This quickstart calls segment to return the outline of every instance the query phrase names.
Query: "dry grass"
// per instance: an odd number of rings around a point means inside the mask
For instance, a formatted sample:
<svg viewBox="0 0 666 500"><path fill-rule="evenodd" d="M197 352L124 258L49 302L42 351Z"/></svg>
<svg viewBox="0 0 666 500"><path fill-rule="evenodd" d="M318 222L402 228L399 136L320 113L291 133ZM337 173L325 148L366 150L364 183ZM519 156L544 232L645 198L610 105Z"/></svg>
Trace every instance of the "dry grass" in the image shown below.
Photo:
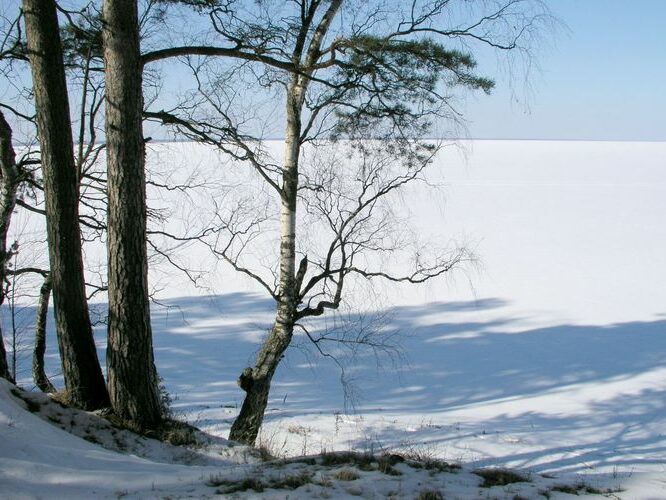
<svg viewBox="0 0 666 500"><path fill-rule="evenodd" d="M480 487L488 488L496 486L503 486L514 483L525 482L530 482L530 479L526 476L511 470L505 469L480 469L473 472L484 480Z"/></svg>
<svg viewBox="0 0 666 500"><path fill-rule="evenodd" d="M419 494L417 498L417 500L444 500L443 496L439 491L435 490L427 489L429 490L422 490Z"/></svg>
<svg viewBox="0 0 666 500"><path fill-rule="evenodd" d="M239 481L235 481L224 478L215 477L211 477L206 484L209 486L218 488L217 493L223 495L252 490L256 492L262 492L266 489L279 489L294 490L304 485L312 483L314 473L307 471L303 471L296 474L287 475L275 478L270 478L265 480L255 477L247 477Z"/></svg>
<svg viewBox="0 0 666 500"><path fill-rule="evenodd" d="M335 478L341 481L353 481L360 478L360 474L353 469L345 468L340 470L335 474Z"/></svg>

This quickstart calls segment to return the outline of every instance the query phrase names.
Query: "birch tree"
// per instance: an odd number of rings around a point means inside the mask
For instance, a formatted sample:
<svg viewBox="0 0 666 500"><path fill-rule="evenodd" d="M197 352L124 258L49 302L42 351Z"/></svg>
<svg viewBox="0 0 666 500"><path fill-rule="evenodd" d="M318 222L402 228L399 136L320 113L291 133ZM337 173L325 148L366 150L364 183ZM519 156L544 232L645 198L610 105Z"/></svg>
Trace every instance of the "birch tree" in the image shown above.
<svg viewBox="0 0 666 500"><path fill-rule="evenodd" d="M417 284L441 276L471 257L464 248L451 247L438 253L399 239L401 218L392 209L392 198L411 183L422 181L441 144L422 139L432 134L437 124L462 121L454 99L456 89L490 93L494 81L477 74L471 51L475 46L495 51L526 53L548 21L548 14L538 1L519 0L460 2L449 0L398 2L359 2L339 0L296 0L288 2L262 1L252 5L226 4L206 11L212 27L204 42L144 54L147 64L167 55L185 56L196 86L181 106L146 112L147 117L171 125L188 138L214 145L238 163L251 166L280 206L275 222L279 230L274 266L266 271L251 264L247 252L275 220L268 214L242 219L233 208L219 221L227 236L210 242L212 250L239 272L255 280L276 301L276 318L251 367L245 368L237 381L246 395L239 414L232 426L229 438L250 444L255 441L266 409L271 381L298 327L320 349L330 338L310 334L308 319L340 308L349 281L380 279ZM257 93L273 107L280 102L284 139L283 155L275 158L263 145L260 135L248 127L251 103ZM381 255L403 253L411 249L411 271L403 272L380 265ZM298 245L299 237L305 227L310 234L318 226L327 239ZM339 340L373 345L368 337Z"/></svg>

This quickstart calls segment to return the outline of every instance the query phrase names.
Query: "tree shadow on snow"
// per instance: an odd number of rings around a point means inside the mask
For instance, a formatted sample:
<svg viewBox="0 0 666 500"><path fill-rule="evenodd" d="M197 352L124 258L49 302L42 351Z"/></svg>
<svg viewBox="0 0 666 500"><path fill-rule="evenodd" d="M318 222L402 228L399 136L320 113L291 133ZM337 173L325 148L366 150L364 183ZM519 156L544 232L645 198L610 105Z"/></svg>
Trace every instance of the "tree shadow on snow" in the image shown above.
<svg viewBox="0 0 666 500"><path fill-rule="evenodd" d="M661 368L666 358L666 320L599 325L561 325L543 328L520 328L518 318L509 317L504 300L491 298L473 301L398 307L374 314L389 317L388 330L399 333L408 362L379 371L371 355L361 355L347 371L363 390L358 410L364 414L375 413L438 415L440 419L461 410L473 413L474 407L510 401L525 401L521 411L478 418L473 434L484 428L491 432L529 428L567 437L568 433L590 434L586 442L560 442L549 448L513 454L508 444L506 459L525 464L533 463L539 456L549 456L535 470L582 470L586 463L627 466L615 456L633 456L632 464L653 462L652 456L666 452L665 443L658 430L666 412L666 393L660 388L621 393L592 402L585 412L556 411L527 407L531 401L568 387L601 384L631 379ZM262 338L270 328L275 308L273 301L248 292L172 299L151 307L156 364L177 410L193 414L200 410L204 424L226 426L235 415L243 396L235 381L240 371L252 363ZM330 414L344 410L339 367L310 348L290 350L274 379L267 420L297 415ZM50 320L47 371L57 379L57 349ZM444 445L447 439L462 438L465 430L451 431L447 422L429 439ZM391 432L405 432L387 425L376 438L390 440ZM103 363L105 326L96 328ZM310 325L313 332L327 327L326 319L318 319ZM216 416L206 419L206 411L217 408ZM226 416L219 417L219 407L226 408Z"/></svg>

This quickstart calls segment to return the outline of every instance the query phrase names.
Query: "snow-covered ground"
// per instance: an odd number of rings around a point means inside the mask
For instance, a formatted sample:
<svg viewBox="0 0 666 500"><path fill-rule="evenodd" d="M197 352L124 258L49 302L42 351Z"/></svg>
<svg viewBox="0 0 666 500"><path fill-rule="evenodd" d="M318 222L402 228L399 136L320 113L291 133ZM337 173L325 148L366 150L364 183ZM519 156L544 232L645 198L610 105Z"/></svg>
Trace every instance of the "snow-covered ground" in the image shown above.
<svg viewBox="0 0 666 500"><path fill-rule="evenodd" d="M554 484L583 482L598 489L623 489L612 494L622 498L666 498L666 224L666 143L479 141L444 149L431 182L442 184L438 195L422 186L404 194L403 202L419 231L442 241L453 239L474 248L480 263L444 280L416 288L378 284L373 295L360 288L348 301L364 312L361 318L352 315L348 329L378 321L402 346L394 358L363 354L346 371L353 397L346 399L337 364L321 357L300 337L277 373L260 443L276 455L289 457L335 451L393 453L463 464L465 472L432 477L400 462L401 477L364 471L356 481L338 481L330 471L333 487L312 485L295 490L300 497L356 495L379 499L392 492L398 497L412 498L424 489L441 489L446 498L534 498ZM156 361L177 413L209 434L225 438L243 396L234 379L251 362L273 313L273 303L251 284L210 261L202 249L184 249L189 262L212 273L201 279L206 289L194 289L178 274L151 276L162 297L152 310ZM213 495L216 489L204 485L211 477L226 478L257 474L255 462L185 466L114 453L72 436L21 410L5 390L0 401L0 497L86 497L91 495L152 497ZM154 145L152 154L165 168L192 163L205 168L215 163L215 156L192 144ZM484 489L469 471L482 467L513 467L529 473L532 483ZM316 329L339 327L341 319L322 318L311 325ZM58 383L55 349L51 342L47 368ZM267 489L262 495L283 498L287 493ZM21 384L30 389L28 373L23 371ZM179 213L203 216L182 205ZM103 359L103 329L97 333ZM260 495L251 489L238 495Z"/></svg>

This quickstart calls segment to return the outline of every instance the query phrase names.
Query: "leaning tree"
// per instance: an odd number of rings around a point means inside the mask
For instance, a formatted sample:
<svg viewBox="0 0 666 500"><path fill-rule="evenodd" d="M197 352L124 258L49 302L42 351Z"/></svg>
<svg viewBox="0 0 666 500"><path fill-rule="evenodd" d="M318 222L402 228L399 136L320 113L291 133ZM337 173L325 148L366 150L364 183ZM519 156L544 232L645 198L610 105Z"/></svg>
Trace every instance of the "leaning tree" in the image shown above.
<svg viewBox="0 0 666 500"><path fill-rule="evenodd" d="M258 193L268 197L267 209L247 211L248 200L219 214L221 231L210 244L213 251L239 272L257 281L276 302L276 318L258 353L254 366L244 369L238 381L246 396L229 438L253 444L261 426L273 376L298 327L320 348L331 337L312 334L307 321L340 307L351 281L379 279L418 284L442 275L470 257L463 247L437 251L402 238L400 215L394 209L394 197L412 183L423 180L441 144L427 139L441 123L460 120L455 98L458 90L490 92L494 82L476 73L472 51L481 46L491 50L524 53L549 19L541 2L528 0L479 1L429 0L405 2L325 0L296 0L288 2L261 1L249 6L225 1L206 11L206 2L195 2L208 17L211 29L200 42L143 55L147 64L167 55L181 55L191 70L195 89L180 106L147 112L148 117L173 126L187 137L213 145L226 153L236 162L249 165L264 186ZM270 115L283 126L284 148L281 154L268 149L249 110L266 101L281 110ZM272 265L262 269L249 255L260 239L277 231ZM409 257L410 269L389 267L387 255ZM337 340L372 344L367 337Z"/></svg>
<svg viewBox="0 0 666 500"><path fill-rule="evenodd" d="M107 406L109 401L104 379L98 359L90 322L86 296L79 222L79 182L72 149L73 143L69 104L56 3L52 0L44 1L24 0L22 4L26 27L27 51L31 67L43 174L50 268L58 340L68 398L72 404L89 410Z"/></svg>

